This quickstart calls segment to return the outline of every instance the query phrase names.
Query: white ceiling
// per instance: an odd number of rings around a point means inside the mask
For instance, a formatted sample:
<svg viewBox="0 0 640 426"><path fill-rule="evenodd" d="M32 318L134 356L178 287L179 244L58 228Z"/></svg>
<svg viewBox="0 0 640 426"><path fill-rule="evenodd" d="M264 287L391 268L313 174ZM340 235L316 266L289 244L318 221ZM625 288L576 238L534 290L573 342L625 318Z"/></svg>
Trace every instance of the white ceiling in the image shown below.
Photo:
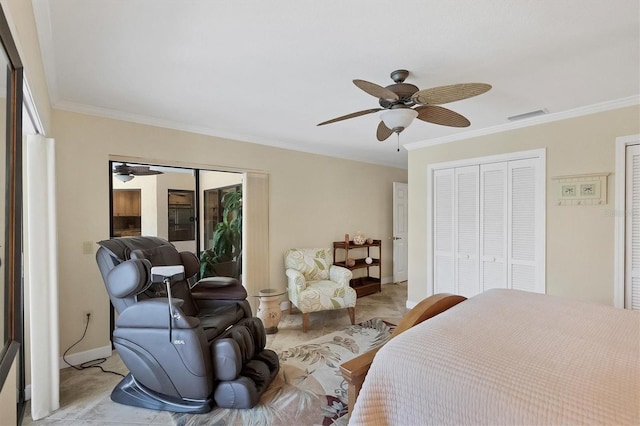
<svg viewBox="0 0 640 426"><path fill-rule="evenodd" d="M494 86L487 94L445 105L467 117L473 123L466 129L449 128L417 120L399 136L401 145L420 142L507 124L507 117L543 108L552 114L602 103L637 97L640 92L640 2L636 0L429 0L389 1L372 0L276 1L250 0L218 1L202 0L33 0L44 62L53 107L90 113L252 142L407 168L407 150L397 153L395 134L385 142L378 142L375 135L379 119L376 113L317 128L317 123L352 112L378 107L377 99L358 89L351 81L360 78L384 86L391 84L390 72L401 67L412 72L406 82L425 88L462 82L485 82Z"/></svg>

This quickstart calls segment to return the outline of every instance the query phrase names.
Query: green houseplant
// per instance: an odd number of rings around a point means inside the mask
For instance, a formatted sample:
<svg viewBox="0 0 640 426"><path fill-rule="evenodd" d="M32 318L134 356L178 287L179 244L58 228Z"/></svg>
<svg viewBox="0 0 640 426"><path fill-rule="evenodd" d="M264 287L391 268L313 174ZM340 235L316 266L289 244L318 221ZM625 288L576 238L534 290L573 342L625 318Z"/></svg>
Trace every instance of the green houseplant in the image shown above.
<svg viewBox="0 0 640 426"><path fill-rule="evenodd" d="M242 249L242 192L227 192L222 198L223 213L222 214L222 220L216 224L212 240L212 248L203 251L200 255L200 274L202 278L210 276L232 276L237 262Z"/></svg>

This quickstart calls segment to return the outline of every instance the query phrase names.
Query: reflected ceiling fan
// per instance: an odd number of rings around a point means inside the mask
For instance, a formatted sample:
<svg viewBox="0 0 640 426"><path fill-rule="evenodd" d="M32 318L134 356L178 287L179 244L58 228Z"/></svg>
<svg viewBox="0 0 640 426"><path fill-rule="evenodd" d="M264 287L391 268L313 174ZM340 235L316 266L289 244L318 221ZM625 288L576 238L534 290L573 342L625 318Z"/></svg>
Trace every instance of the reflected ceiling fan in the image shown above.
<svg viewBox="0 0 640 426"><path fill-rule="evenodd" d="M384 141L394 133L398 134L408 127L415 118L431 123L453 127L467 127L471 124L467 118L453 111L439 105L470 98L484 93L491 89L491 85L483 83L465 83L442 86L421 90L417 86L404 82L410 73L406 70L396 70L389 75L395 83L385 87L363 80L352 80L356 86L367 93L379 99L380 108L374 108L356 112L335 118L318 124L320 126L384 110L380 116L381 120L378 126L376 136L379 141Z"/></svg>
<svg viewBox="0 0 640 426"><path fill-rule="evenodd" d="M126 163L122 163L120 164L116 164L113 169L114 176L119 180L123 182L127 182L131 180L136 176L143 176L163 174L163 171L153 170L149 166L133 165L129 165Z"/></svg>

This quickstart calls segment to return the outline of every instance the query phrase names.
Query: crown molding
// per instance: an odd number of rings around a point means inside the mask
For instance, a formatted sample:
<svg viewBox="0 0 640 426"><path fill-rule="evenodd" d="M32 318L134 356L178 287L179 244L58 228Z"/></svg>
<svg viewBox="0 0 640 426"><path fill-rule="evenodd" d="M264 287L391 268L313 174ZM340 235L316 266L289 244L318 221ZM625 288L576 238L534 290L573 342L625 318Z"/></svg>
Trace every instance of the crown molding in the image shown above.
<svg viewBox="0 0 640 426"><path fill-rule="evenodd" d="M301 152L325 156L363 163L394 168L407 169L407 165L402 166L388 162L375 162L365 159L353 157L339 157L329 151L312 146L301 147L299 144L264 138L254 135L233 133L221 131L207 127L190 125L179 122L131 113L66 101L59 101L52 107L59 110L128 122L180 131L225 139L230 141L248 143Z"/></svg>
<svg viewBox="0 0 640 426"><path fill-rule="evenodd" d="M519 121L461 133L412 143L404 144L404 148L410 151L417 149L488 135L553 122L616 109L632 106L640 104L640 95L633 96L577 108L556 113L539 116Z"/></svg>

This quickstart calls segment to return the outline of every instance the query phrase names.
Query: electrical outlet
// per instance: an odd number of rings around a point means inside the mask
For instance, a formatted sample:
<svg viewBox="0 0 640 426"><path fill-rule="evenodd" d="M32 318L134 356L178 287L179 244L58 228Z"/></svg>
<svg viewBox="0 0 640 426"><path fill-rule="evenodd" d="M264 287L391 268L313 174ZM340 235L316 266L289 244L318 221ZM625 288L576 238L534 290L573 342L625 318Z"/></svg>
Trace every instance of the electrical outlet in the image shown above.
<svg viewBox="0 0 640 426"><path fill-rule="evenodd" d="M90 311L83 311L83 324L85 324L89 321L91 316L92 316L92 312Z"/></svg>

